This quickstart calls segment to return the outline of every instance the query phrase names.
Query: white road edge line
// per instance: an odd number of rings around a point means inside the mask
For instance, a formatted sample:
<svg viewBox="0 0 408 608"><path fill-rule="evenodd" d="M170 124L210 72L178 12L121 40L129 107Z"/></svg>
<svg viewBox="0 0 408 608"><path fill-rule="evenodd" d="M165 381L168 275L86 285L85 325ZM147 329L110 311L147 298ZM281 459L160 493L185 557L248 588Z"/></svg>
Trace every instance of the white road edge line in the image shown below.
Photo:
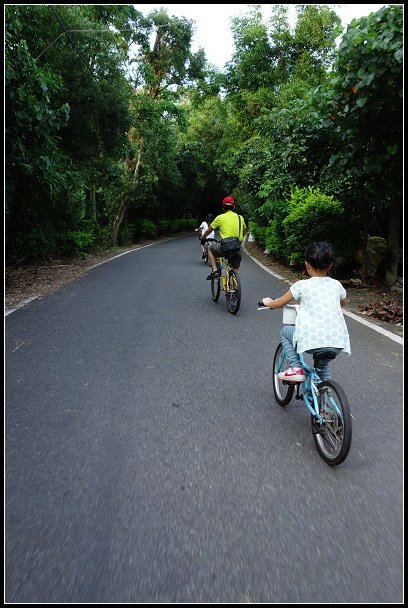
<svg viewBox="0 0 408 608"><path fill-rule="evenodd" d="M402 338L383 328L372 323L367 320L362 318L355 314L345 310L342 310L344 314L365 325L376 331L397 342L403 345L404 343ZM272 271L252 256L247 250L243 244L244 251L251 259L263 269L267 272L274 276L274 277L285 281L286 283L291 284L291 282L280 275Z"/></svg>

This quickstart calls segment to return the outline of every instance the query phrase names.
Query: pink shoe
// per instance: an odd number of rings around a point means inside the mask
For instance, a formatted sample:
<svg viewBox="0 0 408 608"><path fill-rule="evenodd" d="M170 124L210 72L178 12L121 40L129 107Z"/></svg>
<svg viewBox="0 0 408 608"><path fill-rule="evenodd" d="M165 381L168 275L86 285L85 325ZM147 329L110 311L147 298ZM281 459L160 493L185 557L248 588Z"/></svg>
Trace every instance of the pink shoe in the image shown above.
<svg viewBox="0 0 408 608"><path fill-rule="evenodd" d="M287 370L279 373L278 376L280 380L282 380L295 383L303 381L305 377L304 370L300 368L288 368Z"/></svg>

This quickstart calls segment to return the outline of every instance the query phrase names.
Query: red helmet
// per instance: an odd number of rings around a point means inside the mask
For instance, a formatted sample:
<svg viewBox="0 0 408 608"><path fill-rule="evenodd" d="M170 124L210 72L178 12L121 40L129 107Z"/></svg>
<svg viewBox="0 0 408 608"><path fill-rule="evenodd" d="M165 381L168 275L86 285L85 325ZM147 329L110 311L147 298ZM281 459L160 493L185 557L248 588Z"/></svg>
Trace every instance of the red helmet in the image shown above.
<svg viewBox="0 0 408 608"><path fill-rule="evenodd" d="M223 199L222 204L223 208L229 209L233 209L235 207L235 203L234 199L230 196L228 196Z"/></svg>

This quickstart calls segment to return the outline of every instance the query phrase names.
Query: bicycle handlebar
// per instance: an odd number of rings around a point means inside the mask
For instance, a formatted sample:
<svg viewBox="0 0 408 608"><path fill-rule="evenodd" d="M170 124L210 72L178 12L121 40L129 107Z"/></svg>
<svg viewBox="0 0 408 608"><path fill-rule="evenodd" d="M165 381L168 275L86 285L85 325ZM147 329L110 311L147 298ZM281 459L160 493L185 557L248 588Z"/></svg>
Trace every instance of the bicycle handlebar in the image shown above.
<svg viewBox="0 0 408 608"><path fill-rule="evenodd" d="M270 309L270 307L264 305L262 301L262 300L258 302L258 306L259 306L258 310ZM274 299L273 297L272 299Z"/></svg>

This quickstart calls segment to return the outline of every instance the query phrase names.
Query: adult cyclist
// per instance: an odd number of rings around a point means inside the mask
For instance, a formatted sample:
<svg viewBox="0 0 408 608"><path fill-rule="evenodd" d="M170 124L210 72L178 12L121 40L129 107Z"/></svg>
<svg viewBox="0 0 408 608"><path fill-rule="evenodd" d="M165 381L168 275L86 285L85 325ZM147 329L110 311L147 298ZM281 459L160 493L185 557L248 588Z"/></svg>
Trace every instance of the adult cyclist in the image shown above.
<svg viewBox="0 0 408 608"><path fill-rule="evenodd" d="M237 237L241 244L239 250L229 257L229 261L233 269L238 270L242 259L242 241L247 228L243 217L239 215L235 212L235 200L230 196L223 198L222 205L223 213L216 217L202 234L201 242L204 243L207 236L214 230L218 230L220 240L231 237ZM220 242L215 241L210 243L208 250L208 256L212 269L211 274L206 278L209 280L220 277L220 274L217 265L216 257L224 257Z"/></svg>

